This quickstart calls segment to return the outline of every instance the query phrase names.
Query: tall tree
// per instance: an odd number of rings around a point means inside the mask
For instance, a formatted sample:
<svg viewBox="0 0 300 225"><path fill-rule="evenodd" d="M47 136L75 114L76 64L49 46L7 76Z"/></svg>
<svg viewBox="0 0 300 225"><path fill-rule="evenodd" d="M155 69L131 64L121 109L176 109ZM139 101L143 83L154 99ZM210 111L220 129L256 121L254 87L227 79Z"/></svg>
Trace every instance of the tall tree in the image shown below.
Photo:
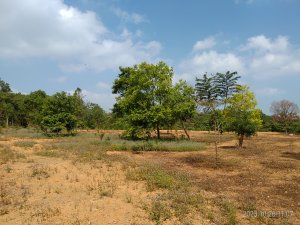
<svg viewBox="0 0 300 225"><path fill-rule="evenodd" d="M114 82L112 92L119 95L116 99L116 103L113 110L116 113L125 117L130 125L130 127L127 132L131 138L136 138L149 134L151 130L156 130L158 140L160 137L160 131L161 127L171 122L172 118L171 100L170 95L172 91L172 84L173 70L165 62L160 62L157 64L149 64L145 62L131 67L125 67L127 68L120 67L120 73L118 77Z"/></svg>
<svg viewBox="0 0 300 225"><path fill-rule="evenodd" d="M14 111L13 103L12 102L13 94L10 88L10 85L4 81L0 78L0 123L6 125L7 128L9 124L9 119L12 115Z"/></svg>
<svg viewBox="0 0 300 225"><path fill-rule="evenodd" d="M237 75L237 72L233 72L227 71L225 74L219 73L216 74L215 79L215 83L218 94L218 97L223 101L224 107L225 109L227 99L237 92L237 88L239 85L238 86L237 82L240 77L240 76Z"/></svg>
<svg viewBox="0 0 300 225"><path fill-rule="evenodd" d="M286 134L288 133L288 129L289 129L293 122L299 119L299 107L294 103L290 101L286 100L280 100L282 101L274 102L272 103L270 109L273 115L273 119L276 123L277 122L282 125L284 129Z"/></svg>
<svg viewBox="0 0 300 225"><path fill-rule="evenodd" d="M208 75L207 77L207 73L205 73L202 78L196 78L195 90L196 92L196 98L199 106L205 111L209 112L213 110L217 107L218 91L218 90L215 84L215 76L213 75L209 77Z"/></svg>
<svg viewBox="0 0 300 225"><path fill-rule="evenodd" d="M247 86L241 86L238 88L238 92L228 99L229 106L225 108L224 112L225 118L226 130L235 132L238 136L239 142L239 147L243 146L244 137L254 135L262 124L261 115L261 110L257 109L257 104L254 93L250 91Z"/></svg>
<svg viewBox="0 0 300 225"><path fill-rule="evenodd" d="M190 138L185 123L189 120L191 120L194 115L196 111L196 103L194 93L194 89L184 81L180 80L174 87L170 97L172 98L172 110L174 121L180 121L183 130L188 138L189 140Z"/></svg>

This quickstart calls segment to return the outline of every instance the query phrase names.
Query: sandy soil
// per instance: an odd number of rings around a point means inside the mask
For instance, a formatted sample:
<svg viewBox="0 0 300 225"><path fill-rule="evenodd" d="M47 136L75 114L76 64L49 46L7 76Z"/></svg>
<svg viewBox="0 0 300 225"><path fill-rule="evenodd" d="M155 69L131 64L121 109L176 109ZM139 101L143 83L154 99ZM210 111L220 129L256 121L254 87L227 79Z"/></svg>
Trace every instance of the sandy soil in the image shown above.
<svg viewBox="0 0 300 225"><path fill-rule="evenodd" d="M39 156L34 154L44 148L45 143L55 142L55 139L24 139L7 137L0 142L1 148L6 146L25 156L0 164L0 224L118 224L122 225L131 224L155 224L149 219L149 214L145 206L156 197L159 190L151 192L147 191L143 181L131 181L126 178L127 165L117 161L109 162L99 160L87 163L59 157L49 157ZM238 224L300 224L300 163L300 137L271 133L260 133L250 140L245 140L245 149L237 149L235 140L225 141L220 144L218 150L218 169L215 165L215 150L212 144L205 150L197 152L143 152L139 154L129 152L110 151L106 154L125 157L135 164L140 165L146 162L158 162L168 168L181 171L192 177L193 184L202 190L208 204L216 198L225 197L233 201L237 209ZM292 212L286 218L253 220L244 211L254 204L256 210L263 212ZM20 140L33 141L35 146L29 147L21 147L14 144ZM221 224L201 217L192 224ZM191 137L196 139L202 135L207 135L207 132L191 132ZM162 224L181 224L176 220L168 219Z"/></svg>

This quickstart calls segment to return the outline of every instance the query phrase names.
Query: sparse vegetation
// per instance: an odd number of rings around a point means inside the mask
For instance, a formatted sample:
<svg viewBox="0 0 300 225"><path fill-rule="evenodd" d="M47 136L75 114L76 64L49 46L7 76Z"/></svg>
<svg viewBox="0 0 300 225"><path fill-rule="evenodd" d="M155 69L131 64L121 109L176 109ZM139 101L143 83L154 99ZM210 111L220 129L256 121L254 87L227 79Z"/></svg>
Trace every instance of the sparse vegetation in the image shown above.
<svg viewBox="0 0 300 225"><path fill-rule="evenodd" d="M211 134L202 132L191 132L191 140L132 141L124 140L117 134L111 134L107 132L102 140L93 133L81 133L76 136L45 139L25 138L12 140L6 135L7 141L1 142L1 179L0 223L14 213L23 212L22 217L32 224L38 223L50 223L62 219L67 224L74 222L75 215L78 223L88 223L104 217L95 212L112 213L108 202L122 206L126 212L126 218L138 218L133 215L144 215L141 220L133 219L131 223L164 224L193 224L205 221L212 224L243 224L244 221L255 224L278 224L282 223L295 224L299 220L297 212L286 218L244 217L247 211L277 210L296 211L299 195L299 180L297 176L299 169L297 162L298 147L300 143L298 136L287 136L272 134L259 134L245 142L246 151L237 151L234 135L227 133L221 136L222 140L219 147L220 158L218 170L215 169L214 155ZM22 176L21 184L10 181L18 179ZM58 202L69 200L70 204L63 205ZM187 144L185 151L176 151L176 148L184 148ZM42 208L38 210L32 210L31 205ZM28 157L27 161L21 161L22 157ZM85 218L82 214L88 215L92 218ZM69 210L72 214L64 214Z"/></svg>

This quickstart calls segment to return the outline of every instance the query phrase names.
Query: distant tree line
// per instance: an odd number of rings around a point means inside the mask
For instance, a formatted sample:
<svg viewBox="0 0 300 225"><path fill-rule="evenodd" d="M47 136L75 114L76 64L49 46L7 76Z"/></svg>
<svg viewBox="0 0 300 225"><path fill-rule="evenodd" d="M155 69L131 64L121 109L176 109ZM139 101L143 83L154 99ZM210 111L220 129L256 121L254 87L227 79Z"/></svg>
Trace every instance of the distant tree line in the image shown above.
<svg viewBox="0 0 300 225"><path fill-rule="evenodd" d="M126 125L121 121L122 119L114 117L111 113L106 112L97 104L84 101L84 97L82 94L81 89L77 88L72 95L64 91L56 93L50 96L40 89L29 94L13 93L8 83L0 79L0 127L33 127L41 130L47 134L58 134L62 133L71 134L76 129L127 129Z"/></svg>
<svg viewBox="0 0 300 225"><path fill-rule="evenodd" d="M42 89L26 94L12 92L10 85L0 78L0 127L33 127L41 130L47 134L71 134L77 129L118 129L127 130L125 137L132 139L148 139L154 132L159 139L162 129L172 130L181 128L189 139L188 130L201 130L222 132L227 131L235 131L242 142L244 136L251 135L258 131L300 132L299 109L297 105L287 100L272 103L270 110L273 115L267 115L257 108L255 97L248 87L239 85L238 81L240 77L236 72L217 73L212 75L204 74L197 78L195 87L191 86L185 81L181 80L173 84L173 69L163 62L151 65L145 62L131 67L120 67L120 72L112 87L112 92L117 95L116 102L111 112L105 112L98 104L86 102L80 88L77 88L72 94L62 91L49 96Z"/></svg>

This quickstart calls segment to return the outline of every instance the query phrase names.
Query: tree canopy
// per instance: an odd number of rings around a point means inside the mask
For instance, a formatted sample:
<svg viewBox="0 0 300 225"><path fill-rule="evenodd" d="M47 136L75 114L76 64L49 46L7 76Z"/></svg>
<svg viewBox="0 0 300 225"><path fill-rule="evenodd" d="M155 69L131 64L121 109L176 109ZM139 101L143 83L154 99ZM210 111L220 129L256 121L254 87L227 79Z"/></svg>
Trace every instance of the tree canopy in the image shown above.
<svg viewBox="0 0 300 225"><path fill-rule="evenodd" d="M191 116L195 110L195 103L193 97L193 88L188 86L186 82L181 82L174 86L172 85L173 69L163 62L160 62L156 64L149 64L145 62L134 66L124 68L120 66L120 73L118 77L114 82L113 87L113 94L120 94L116 99L116 103L113 110L116 113L125 117L130 125L130 128L126 131L131 138L143 138L150 135L151 130L156 130L157 138L160 138L160 131L161 127L170 125L179 120L184 121L191 117ZM186 101L184 105L182 101L179 104L179 99Z"/></svg>

